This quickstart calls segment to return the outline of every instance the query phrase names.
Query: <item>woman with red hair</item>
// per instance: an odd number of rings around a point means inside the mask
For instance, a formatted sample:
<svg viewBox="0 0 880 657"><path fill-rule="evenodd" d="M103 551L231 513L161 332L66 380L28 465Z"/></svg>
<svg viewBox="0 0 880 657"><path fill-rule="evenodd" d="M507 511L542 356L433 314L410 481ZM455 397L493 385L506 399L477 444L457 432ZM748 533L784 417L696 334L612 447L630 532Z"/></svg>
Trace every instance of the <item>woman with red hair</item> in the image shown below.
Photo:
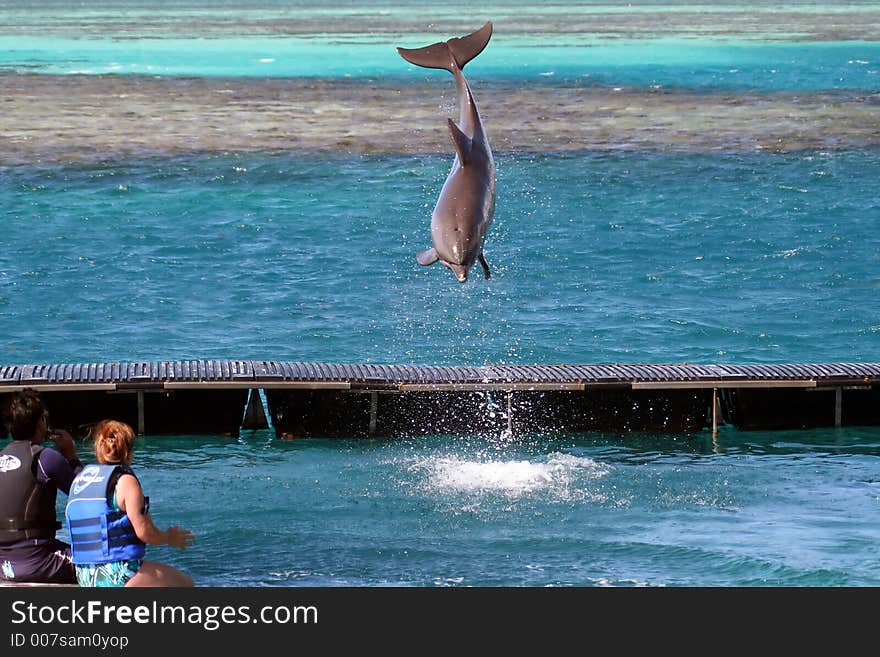
<svg viewBox="0 0 880 657"><path fill-rule="evenodd" d="M147 587L152 586L175 587L190 587L195 584L190 576L169 565L144 559L146 545L170 545L182 549L189 547L195 538L190 531L176 526L161 531L154 523L149 513L149 498L144 496L140 483L130 466L133 456L135 433L128 424L113 420L105 420L97 424L93 432L95 454L99 465L87 465L73 482L66 510L74 564L80 587Z"/></svg>

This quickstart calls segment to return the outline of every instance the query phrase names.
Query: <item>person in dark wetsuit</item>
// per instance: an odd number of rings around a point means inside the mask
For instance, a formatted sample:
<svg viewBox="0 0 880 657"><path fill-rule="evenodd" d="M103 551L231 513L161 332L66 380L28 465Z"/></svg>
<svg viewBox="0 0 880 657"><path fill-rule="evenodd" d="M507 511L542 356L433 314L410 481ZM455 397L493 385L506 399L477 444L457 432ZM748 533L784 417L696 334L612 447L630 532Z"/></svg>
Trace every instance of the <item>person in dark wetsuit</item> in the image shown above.
<svg viewBox="0 0 880 657"><path fill-rule="evenodd" d="M69 544L56 539L56 531L61 527L56 514L56 501L58 489L68 495L73 478L84 468L77 456L75 443L68 432L56 429L50 432L48 412L39 394L30 388L12 394L3 408L3 420L13 440L0 452L0 581L51 583L77 583ZM46 438L54 441L56 449L44 447Z"/></svg>

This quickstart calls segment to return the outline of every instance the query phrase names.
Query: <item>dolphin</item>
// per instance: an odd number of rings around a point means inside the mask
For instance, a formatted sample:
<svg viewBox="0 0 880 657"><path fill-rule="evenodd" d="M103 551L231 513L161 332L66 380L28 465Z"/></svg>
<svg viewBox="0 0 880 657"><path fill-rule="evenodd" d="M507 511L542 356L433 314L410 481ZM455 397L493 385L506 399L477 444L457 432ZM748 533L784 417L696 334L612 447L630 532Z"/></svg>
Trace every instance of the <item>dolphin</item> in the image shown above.
<svg viewBox="0 0 880 657"><path fill-rule="evenodd" d="M480 29L466 36L415 49L397 48L398 53L407 61L421 67L447 70L454 76L459 107L459 123L447 118L447 125L456 154L451 170L443 186L431 216L430 229L433 247L417 253L417 263L427 266L439 261L453 271L458 281L464 283L467 279L470 268L479 260L486 279L490 278L490 270L483 251L483 244L486 231L493 219L496 193L496 179L494 162L488 139L469 85L462 72L465 65L483 51L492 36L493 24L487 21Z"/></svg>

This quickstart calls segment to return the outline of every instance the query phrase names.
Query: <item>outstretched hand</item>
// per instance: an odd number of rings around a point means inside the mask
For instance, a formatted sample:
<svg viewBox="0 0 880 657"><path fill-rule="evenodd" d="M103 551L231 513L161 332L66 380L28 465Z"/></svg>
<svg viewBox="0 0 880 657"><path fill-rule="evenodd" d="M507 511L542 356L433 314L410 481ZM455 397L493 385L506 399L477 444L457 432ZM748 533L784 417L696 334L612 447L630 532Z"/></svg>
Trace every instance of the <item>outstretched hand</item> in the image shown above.
<svg viewBox="0 0 880 657"><path fill-rule="evenodd" d="M77 452L75 443L69 433L62 429L55 429L47 437L47 439L53 441L57 449L66 459L71 460L77 458Z"/></svg>
<svg viewBox="0 0 880 657"><path fill-rule="evenodd" d="M167 531L167 544L181 549L185 549L191 546L195 539L194 535L190 530L181 528L177 526L170 526Z"/></svg>

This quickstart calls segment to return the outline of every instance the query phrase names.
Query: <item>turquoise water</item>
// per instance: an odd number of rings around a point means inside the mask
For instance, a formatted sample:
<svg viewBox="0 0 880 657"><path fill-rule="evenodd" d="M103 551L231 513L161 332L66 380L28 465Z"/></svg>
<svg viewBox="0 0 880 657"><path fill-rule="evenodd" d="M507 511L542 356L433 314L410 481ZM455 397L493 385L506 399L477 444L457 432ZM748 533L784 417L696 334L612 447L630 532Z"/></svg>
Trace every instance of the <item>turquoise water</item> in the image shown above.
<svg viewBox="0 0 880 657"><path fill-rule="evenodd" d="M468 67L471 75L504 80L528 80L535 84L572 83L590 85L678 89L684 77L688 88L744 91L880 89L880 42L818 42L805 44L727 41L708 43L674 38L559 45L554 43L505 41L502 33L491 51ZM125 39L114 41L85 38L0 36L0 72L60 74L121 74L232 77L396 78L402 83L412 80L413 69L402 66L394 46L429 43L433 36L418 34L379 42L335 35L316 37L234 37L227 39Z"/></svg>
<svg viewBox="0 0 880 657"><path fill-rule="evenodd" d="M722 431L714 445L709 436L522 436L511 442L500 436L442 436L396 441L328 441L315 439L283 444L265 432L242 436L241 440L145 439L137 456L157 522L182 522L198 533L198 545L183 555L167 548L150 552L189 569L201 585L310 586L878 586L877 558L880 433L877 429L744 435ZM210 491L212 509L205 510L205 491Z"/></svg>
<svg viewBox="0 0 880 657"><path fill-rule="evenodd" d="M127 156L73 157L59 146L69 130L35 123L0 130L0 142L15 130L41 141L40 158L0 164L0 364L215 358L424 364L877 362L880 358L878 246L880 150L875 141L821 149L704 148L699 138L670 150L623 145L619 150L496 151L499 203L485 248L494 278L459 285L445 268L417 266L414 254L427 246L430 212L452 155L406 151L391 143L385 152L241 151L153 141L149 121L142 125L142 148ZM723 427L718 435L448 435L388 440L278 440L271 431L243 432L240 437L141 437L135 462L160 526L180 522L199 536L192 551L152 548L149 555L181 566L205 586L830 586L879 585L880 430L875 427L757 434ZM784 93L854 98L867 114L844 117L864 135L876 135L878 43L868 38L878 4L689 5L566 3L546 15L529 13L524 3L493 3L479 10L496 22L496 37L469 69L475 92L495 82L544 89L550 109L558 86L621 87L679 89L699 103L721 97L748 104ZM427 76L406 66L392 47L423 44L464 24L453 5L420 13L416 3L355 4L323 9L315 3L120 3L0 3L0 85L26 73L79 79L183 76L244 79L266 98L262 79L302 76L422 84ZM446 114L433 94L444 79L437 76L424 94L439 132ZM158 120L167 108L159 96L150 108ZM89 107L126 101L89 98Z"/></svg>
<svg viewBox="0 0 880 657"><path fill-rule="evenodd" d="M10 167L0 170L8 248L0 251L0 320L4 325L3 362L84 362L127 359L264 358L315 361L456 364L579 362L876 362L880 329L876 259L880 150L777 155L730 153L721 155L648 153L505 155L498 162L499 205L485 249L494 277L457 286L447 269L419 267L414 254L425 247L432 197L448 171L448 156L329 157L216 155L76 167Z"/></svg>
<svg viewBox="0 0 880 657"><path fill-rule="evenodd" d="M673 38L560 45L542 42L521 42L499 33L492 50L469 66L470 75L505 80L528 80L535 84L572 83L584 85L678 88L685 77L689 88L771 91L785 90L812 91L823 89L880 89L880 42L793 44L789 43L724 41L709 43ZM56 37L0 37L0 72L63 74L124 74L194 76L396 78L402 83L412 80L412 69L401 65L395 45L430 43L432 36L419 34L379 42L335 35L317 37L235 37L227 39L125 39L117 41Z"/></svg>
<svg viewBox="0 0 880 657"><path fill-rule="evenodd" d="M880 19L879 3L688 3L632 3L572 2L547 5L516 1L483 3L476 12L470 3L451 2L429 7L420 2L355 2L336 7L313 1L277 2L150 2L123 0L97 3L0 2L0 72L64 74L124 74L192 76L412 78L412 67L402 66L394 47L421 45L435 40L439 32L457 33L491 19L495 24L494 46L469 66L471 75L542 83L565 82L589 85L776 91L783 90L872 89L880 88L880 48L875 27Z"/></svg>

